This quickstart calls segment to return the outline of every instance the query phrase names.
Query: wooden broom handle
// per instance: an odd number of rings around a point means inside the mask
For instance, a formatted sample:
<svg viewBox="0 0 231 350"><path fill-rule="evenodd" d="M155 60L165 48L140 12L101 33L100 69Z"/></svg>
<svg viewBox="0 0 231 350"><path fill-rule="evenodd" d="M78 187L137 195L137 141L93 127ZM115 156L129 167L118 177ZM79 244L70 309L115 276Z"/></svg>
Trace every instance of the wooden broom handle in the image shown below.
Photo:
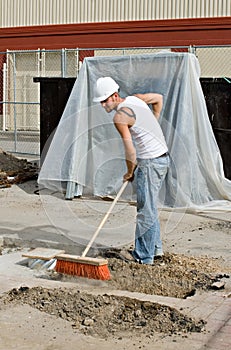
<svg viewBox="0 0 231 350"><path fill-rule="evenodd" d="M108 217L112 211L115 205L122 194L128 183L128 181L127 181L125 182L124 182L118 193L114 199L109 209L104 217L101 222L99 226L95 232L87 246L83 252L81 256L81 257L85 257L92 245L99 233L106 221Z"/></svg>

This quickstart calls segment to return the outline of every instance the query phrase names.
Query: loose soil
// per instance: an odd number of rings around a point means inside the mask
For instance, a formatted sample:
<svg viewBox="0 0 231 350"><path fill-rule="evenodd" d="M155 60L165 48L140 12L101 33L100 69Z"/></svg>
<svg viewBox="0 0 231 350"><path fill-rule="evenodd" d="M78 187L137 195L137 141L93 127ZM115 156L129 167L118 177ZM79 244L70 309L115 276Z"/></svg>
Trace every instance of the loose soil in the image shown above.
<svg viewBox="0 0 231 350"><path fill-rule="evenodd" d="M210 289L212 284L219 279L222 274L215 273L222 270L216 259L186 257L185 255L170 254L166 253L164 257L160 260L155 261L154 266L145 265L141 265L134 262L128 264L117 259L111 259L109 262L109 266L112 272L112 278L109 284L114 288L143 293L174 297L179 298L186 298L195 294L196 290L206 290Z"/></svg>

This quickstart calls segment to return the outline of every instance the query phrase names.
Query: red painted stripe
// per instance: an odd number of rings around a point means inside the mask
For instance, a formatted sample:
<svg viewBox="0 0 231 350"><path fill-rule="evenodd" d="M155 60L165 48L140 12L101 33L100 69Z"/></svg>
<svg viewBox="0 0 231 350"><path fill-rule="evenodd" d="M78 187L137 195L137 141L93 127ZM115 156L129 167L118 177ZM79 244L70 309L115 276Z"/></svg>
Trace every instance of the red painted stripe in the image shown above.
<svg viewBox="0 0 231 350"><path fill-rule="evenodd" d="M48 49L75 48L105 48L112 47L116 48L123 47L181 46L196 45L227 45L231 44L231 17L218 17L214 18L207 18L168 20L142 21L136 21L97 23L85 23L79 24L57 25L32 26L26 27L0 28L0 51L4 51L7 49L13 50L15 49L19 50L43 48Z"/></svg>

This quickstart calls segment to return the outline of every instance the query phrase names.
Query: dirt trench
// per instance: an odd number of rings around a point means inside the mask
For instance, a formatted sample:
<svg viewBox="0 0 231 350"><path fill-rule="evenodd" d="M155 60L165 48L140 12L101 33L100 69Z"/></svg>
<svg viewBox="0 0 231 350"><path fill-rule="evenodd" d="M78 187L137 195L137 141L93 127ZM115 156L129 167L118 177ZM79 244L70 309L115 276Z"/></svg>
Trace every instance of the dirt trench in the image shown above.
<svg viewBox="0 0 231 350"><path fill-rule="evenodd" d="M190 332L202 332L205 324L202 320L196 321L174 309L168 306L138 300L125 297L119 297L106 295L91 295L77 290L55 289L51 290L39 287L30 288L26 287L21 287L18 289L13 289L2 297L0 303L0 309L18 303L23 304L27 304L41 311L68 321L72 323L72 327L87 335L103 338L103 339L114 336L139 336L139 334L145 335L151 337L158 333L176 334L179 332L185 333Z"/></svg>

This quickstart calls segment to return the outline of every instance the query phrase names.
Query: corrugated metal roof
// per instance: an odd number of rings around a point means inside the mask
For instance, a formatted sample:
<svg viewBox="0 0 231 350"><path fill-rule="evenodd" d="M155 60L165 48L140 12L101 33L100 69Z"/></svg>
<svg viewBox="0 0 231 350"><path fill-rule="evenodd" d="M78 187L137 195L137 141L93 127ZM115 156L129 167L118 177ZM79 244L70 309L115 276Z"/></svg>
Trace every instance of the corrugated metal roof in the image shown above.
<svg viewBox="0 0 231 350"><path fill-rule="evenodd" d="M170 19L191 18L210 17L231 16L231 0L0 0L0 11L1 15L0 22L1 27L29 26L36 25L63 24L79 23L100 22L122 21L141 20Z"/></svg>

